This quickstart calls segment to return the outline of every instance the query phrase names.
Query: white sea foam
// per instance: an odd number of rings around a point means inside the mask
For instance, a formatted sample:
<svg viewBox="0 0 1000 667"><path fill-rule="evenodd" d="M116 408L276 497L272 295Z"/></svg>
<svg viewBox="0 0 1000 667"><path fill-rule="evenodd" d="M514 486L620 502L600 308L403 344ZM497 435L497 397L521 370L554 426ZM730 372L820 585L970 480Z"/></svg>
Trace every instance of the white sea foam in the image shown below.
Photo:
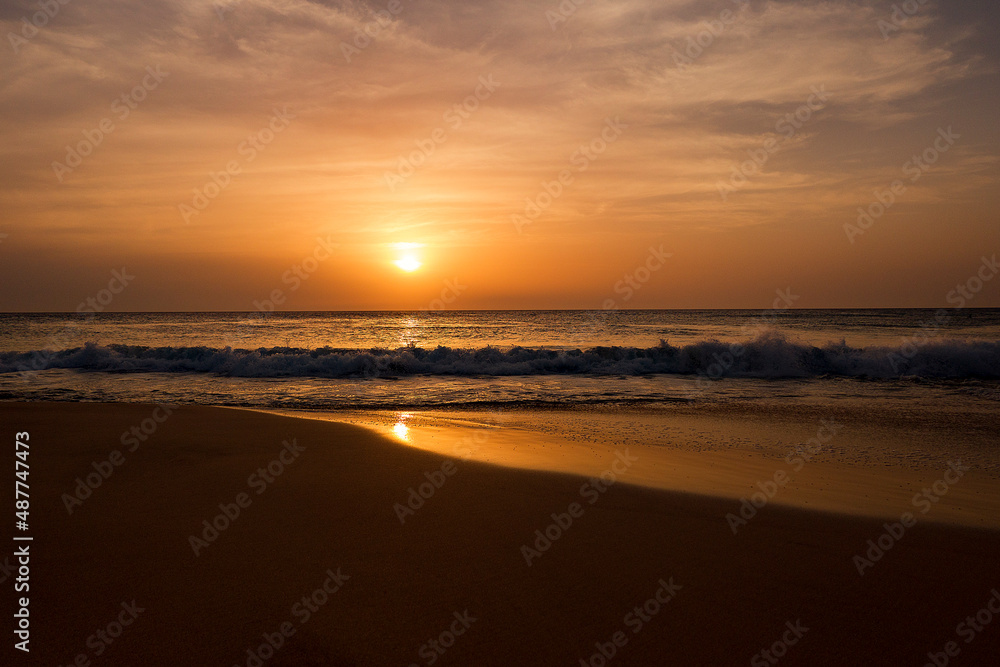
<svg viewBox="0 0 1000 667"><path fill-rule="evenodd" d="M57 369L112 372L204 373L233 377L260 378L291 377L346 378L351 377L399 377L420 375L489 376L584 374L633 376L657 374L697 375L707 377L792 378L796 377L919 378L1000 378L1000 342L942 338L916 346L884 346L854 347L838 342L818 346L794 342L772 332L738 344L709 339L681 346L665 344L647 348L600 346L579 350L559 350L517 347L505 349L489 346L476 349L406 347L395 349L309 349L274 347L251 350L197 346L187 347L157 347L89 344L66 350L0 353L0 372Z"/></svg>

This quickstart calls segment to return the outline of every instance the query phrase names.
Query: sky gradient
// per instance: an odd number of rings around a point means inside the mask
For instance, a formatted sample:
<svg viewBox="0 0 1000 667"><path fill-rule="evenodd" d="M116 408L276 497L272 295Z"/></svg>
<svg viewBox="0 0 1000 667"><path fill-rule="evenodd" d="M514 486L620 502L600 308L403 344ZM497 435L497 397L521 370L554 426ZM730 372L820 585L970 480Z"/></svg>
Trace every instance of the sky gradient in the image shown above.
<svg viewBox="0 0 1000 667"><path fill-rule="evenodd" d="M913 15L895 13L889 2L694 2L682 0L491 1L423 0L356 2L284 0L170 1L51 0L46 24L31 32L37 2L3 2L0 99L0 311L72 311L124 269L135 278L105 307L110 310L252 310L279 290L283 310L460 308L601 308L609 299L623 308L766 308L787 288L798 297L794 307L947 307L946 295L1000 249L1000 137L997 120L1000 15L995 2L906 2ZM969 306L1000 306L999 286L989 283ZM423 265L405 272L393 263L410 253Z"/></svg>

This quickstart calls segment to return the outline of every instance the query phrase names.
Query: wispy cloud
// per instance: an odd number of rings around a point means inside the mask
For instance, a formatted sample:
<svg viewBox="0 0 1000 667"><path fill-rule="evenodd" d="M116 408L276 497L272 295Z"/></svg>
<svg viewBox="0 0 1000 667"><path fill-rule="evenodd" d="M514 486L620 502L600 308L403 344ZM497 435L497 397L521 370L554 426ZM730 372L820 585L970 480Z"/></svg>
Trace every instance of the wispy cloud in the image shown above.
<svg viewBox="0 0 1000 667"><path fill-rule="evenodd" d="M614 114L631 128L548 212L535 233L560 235L614 227L623 234L643 234L649 224L701 227L783 224L797 212L821 215L846 207L884 180L941 123L962 126L970 135L921 196L946 198L948 190L993 187L997 173L998 138L983 128L995 110L973 94L978 82L989 80L995 98L996 55L971 46L997 26L950 14L947 4L929 5L887 40L876 25L892 4L837 0L789 1L592 0L554 28L545 13L559 7L554 0L463 2L456 0L343 1L267 0L72 1L27 43L0 56L6 74L0 88L0 196L11 230L37 234L47 229L104 235L127 249L149 243L136 229L158 234L160 249L227 237L231 249L259 247L254 231L281 225L306 235L316 228L356 235L406 227L449 242L492 243L509 235L509 216ZM186 230L176 211L266 118L275 105L288 105L297 119L201 216L196 229ZM146 66L161 66L171 77L60 184L51 168L142 76ZM729 200L720 202L716 186L752 150L774 135L777 120L796 109L819 84L830 92L830 103ZM420 139L444 124L447 111L471 94L480 76L493 74L502 85L399 189L386 191L383 175ZM3 32L16 31L34 6L24 2L0 14Z"/></svg>

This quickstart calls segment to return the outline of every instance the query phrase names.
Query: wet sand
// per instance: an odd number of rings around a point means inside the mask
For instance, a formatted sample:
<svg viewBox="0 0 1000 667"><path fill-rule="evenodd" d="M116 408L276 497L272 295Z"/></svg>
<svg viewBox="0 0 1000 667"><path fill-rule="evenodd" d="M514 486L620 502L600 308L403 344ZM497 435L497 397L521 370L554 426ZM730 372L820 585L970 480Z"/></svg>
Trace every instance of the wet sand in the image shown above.
<svg viewBox="0 0 1000 667"><path fill-rule="evenodd" d="M633 460L624 478L630 484L738 500L765 493L770 504L886 519L911 511L924 521L1000 529L1000 449L997 445L996 418L992 413L923 412L919 415L883 410L875 418L867 408L798 406L767 410L752 404L729 404L717 406L675 406L665 410L456 412L402 411L343 413L274 410L269 413L330 421L344 421L372 428L397 441L440 454L516 468L594 476L606 471L618 452L628 451Z"/></svg>

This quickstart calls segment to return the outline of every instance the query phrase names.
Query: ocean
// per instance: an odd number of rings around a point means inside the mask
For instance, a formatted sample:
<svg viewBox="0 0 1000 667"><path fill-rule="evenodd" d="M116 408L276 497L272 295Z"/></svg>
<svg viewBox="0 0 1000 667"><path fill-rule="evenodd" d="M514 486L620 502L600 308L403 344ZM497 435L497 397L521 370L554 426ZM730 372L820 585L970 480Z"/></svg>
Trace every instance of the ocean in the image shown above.
<svg viewBox="0 0 1000 667"><path fill-rule="evenodd" d="M801 402L885 399L921 404L970 403L993 409L1000 398L1000 309L774 310L514 311L448 311L402 312L0 314L0 400L163 402L292 409L485 409L635 405L739 401Z"/></svg>

